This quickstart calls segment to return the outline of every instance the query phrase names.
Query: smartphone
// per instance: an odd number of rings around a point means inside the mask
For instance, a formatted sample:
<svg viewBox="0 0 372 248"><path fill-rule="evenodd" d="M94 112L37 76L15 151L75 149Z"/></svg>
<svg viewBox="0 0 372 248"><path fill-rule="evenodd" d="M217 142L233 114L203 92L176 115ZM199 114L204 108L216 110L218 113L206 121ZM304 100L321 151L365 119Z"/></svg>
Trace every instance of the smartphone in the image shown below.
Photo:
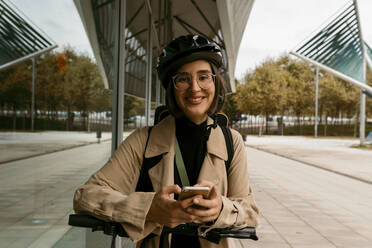
<svg viewBox="0 0 372 248"><path fill-rule="evenodd" d="M189 198L196 195L202 195L205 199L209 198L210 188L208 187L200 187L190 186L186 186L184 187L183 187L178 199L181 200L185 200L183 199Z"/></svg>

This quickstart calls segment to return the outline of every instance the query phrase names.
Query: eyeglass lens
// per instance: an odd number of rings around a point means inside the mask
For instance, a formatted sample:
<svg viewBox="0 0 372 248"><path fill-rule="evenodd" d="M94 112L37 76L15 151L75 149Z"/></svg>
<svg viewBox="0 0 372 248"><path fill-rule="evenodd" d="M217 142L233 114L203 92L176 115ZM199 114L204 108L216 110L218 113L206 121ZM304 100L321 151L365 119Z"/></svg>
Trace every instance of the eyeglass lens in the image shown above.
<svg viewBox="0 0 372 248"><path fill-rule="evenodd" d="M192 75L188 73L182 73L173 77L173 80L175 85L177 89L181 89L183 90L189 88L192 84ZM214 75L211 73L197 73L196 76L196 80L200 88L205 89L210 88L213 83Z"/></svg>

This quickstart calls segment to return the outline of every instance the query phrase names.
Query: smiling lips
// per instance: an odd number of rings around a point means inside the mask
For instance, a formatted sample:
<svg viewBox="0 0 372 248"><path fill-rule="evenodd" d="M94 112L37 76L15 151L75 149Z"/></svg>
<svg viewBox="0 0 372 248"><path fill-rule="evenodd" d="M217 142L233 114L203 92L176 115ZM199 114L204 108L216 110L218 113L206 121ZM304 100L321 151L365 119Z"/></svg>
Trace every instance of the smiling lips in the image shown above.
<svg viewBox="0 0 372 248"><path fill-rule="evenodd" d="M206 97L187 97L186 99L189 103L194 104L198 104L202 102L202 100Z"/></svg>

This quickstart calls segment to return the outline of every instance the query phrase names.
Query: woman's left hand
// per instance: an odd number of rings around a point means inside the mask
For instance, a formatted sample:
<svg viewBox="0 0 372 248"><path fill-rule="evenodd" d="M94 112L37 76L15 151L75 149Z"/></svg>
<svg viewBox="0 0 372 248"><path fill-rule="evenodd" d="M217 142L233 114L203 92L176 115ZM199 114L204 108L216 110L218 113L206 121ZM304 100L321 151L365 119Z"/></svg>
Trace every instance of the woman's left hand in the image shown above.
<svg viewBox="0 0 372 248"><path fill-rule="evenodd" d="M185 210L189 213L193 215L198 216L197 220L201 222L208 222L213 221L217 219L221 211L223 206L221 197L218 193L216 189L216 187L213 183L206 181L199 181L195 186L202 186L209 187L211 190L208 199L198 198L194 198L193 201L194 204L199 206L202 208L189 207Z"/></svg>

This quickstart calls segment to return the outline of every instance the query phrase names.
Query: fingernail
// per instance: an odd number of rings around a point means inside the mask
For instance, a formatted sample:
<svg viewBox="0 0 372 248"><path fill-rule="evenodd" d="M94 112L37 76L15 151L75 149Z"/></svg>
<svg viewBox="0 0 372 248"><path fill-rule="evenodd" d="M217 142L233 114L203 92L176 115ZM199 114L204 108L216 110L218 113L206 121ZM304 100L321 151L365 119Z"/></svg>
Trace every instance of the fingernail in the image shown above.
<svg viewBox="0 0 372 248"><path fill-rule="evenodd" d="M199 203L199 201L196 197L193 201L195 203Z"/></svg>

